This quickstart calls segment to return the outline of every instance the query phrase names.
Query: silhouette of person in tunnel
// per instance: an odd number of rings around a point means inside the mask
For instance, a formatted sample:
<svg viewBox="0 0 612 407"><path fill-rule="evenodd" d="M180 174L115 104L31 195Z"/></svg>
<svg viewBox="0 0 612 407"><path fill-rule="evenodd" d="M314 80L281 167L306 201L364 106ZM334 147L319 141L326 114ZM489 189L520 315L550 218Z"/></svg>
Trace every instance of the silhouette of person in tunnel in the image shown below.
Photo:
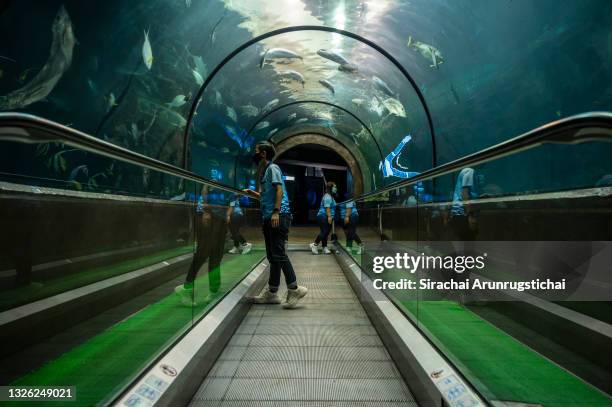
<svg viewBox="0 0 612 407"><path fill-rule="evenodd" d="M223 193L219 191L210 191L209 187L205 185L202 189L196 208L195 236L196 242L196 250L184 284L178 286L174 289L184 306L193 306L211 302L218 294L221 282L221 264L224 252L225 236L227 232L226 207L223 201ZM208 293L202 301L195 301L194 285L197 274L206 261L208 261Z"/></svg>
<svg viewBox="0 0 612 407"><path fill-rule="evenodd" d="M286 252L285 244L288 238L289 229L292 219L287 192L280 167L272 162L277 153L272 143L266 141L256 144L253 159L258 167L258 192L247 189L242 191L256 198L260 198L262 217L262 227L266 249L266 255L270 265L270 271L268 289L258 296L252 297L251 302L259 304L280 304L281 300L278 294L281 270L285 277L286 284L288 288L286 302L282 307L289 308L296 307L300 299L307 294L307 287L297 285L297 278L290 260Z"/></svg>
<svg viewBox="0 0 612 407"><path fill-rule="evenodd" d="M334 197L337 193L337 185L331 181L326 183L326 190L321 200L319 211L317 215L317 220L320 230L313 243L309 244L313 254L319 254L319 244L322 243L323 253L326 254L330 254L331 252L327 246L328 241L328 237L331 231L332 225L335 215L336 202Z"/></svg>

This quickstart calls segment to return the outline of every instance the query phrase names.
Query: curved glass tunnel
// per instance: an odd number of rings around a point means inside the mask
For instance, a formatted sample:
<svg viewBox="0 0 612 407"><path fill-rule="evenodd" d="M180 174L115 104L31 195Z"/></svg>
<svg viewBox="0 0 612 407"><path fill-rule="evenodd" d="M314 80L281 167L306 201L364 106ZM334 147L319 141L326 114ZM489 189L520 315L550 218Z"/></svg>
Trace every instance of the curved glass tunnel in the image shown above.
<svg viewBox="0 0 612 407"><path fill-rule="evenodd" d="M158 0L136 1L21 0L0 2L0 247L1 385L77 385L77 405L107 405L121 400L134 384L248 280L266 256L258 201L241 190L257 188L257 172L251 159L256 144L267 139L276 145L294 216L287 247L299 275L312 289L301 318L288 322L291 345L274 355L268 349L279 344L278 307L250 310L199 389L193 404L262 403L261 393L242 394L238 385L277 389L282 380L318 402L428 404L385 343L380 327L336 262L346 261L365 278L377 278L368 268L376 254L401 251L425 255L457 254L457 240L490 255L488 275L470 274L496 282L538 278L568 282L566 296L552 297L536 290L514 296L466 297L449 290L381 291L402 320L410 324L478 401L495 405L611 406L612 367L606 357L612 347L612 315L609 268L612 221L612 152L606 113L600 126L574 124L574 115L612 111L612 2L607 0L559 1L379 0ZM336 256L308 256L326 181L335 181L343 198L355 200L361 248L341 218L334 225ZM559 132L557 139L405 185L414 177L542 126ZM72 129L201 176L198 181L72 145L57 135ZM22 143L20 126L5 127L2 120L11 113L24 113L64 125L36 143ZM426 278L426 274L391 270L387 282ZM280 390L265 395L280 404L295 401ZM464 197L461 181L470 178L474 188ZM577 134L593 135L584 143L575 143ZM312 389L328 389L330 397L324 398ZM423 375L435 380L437 369ZM223 389L221 399L211 389Z"/></svg>

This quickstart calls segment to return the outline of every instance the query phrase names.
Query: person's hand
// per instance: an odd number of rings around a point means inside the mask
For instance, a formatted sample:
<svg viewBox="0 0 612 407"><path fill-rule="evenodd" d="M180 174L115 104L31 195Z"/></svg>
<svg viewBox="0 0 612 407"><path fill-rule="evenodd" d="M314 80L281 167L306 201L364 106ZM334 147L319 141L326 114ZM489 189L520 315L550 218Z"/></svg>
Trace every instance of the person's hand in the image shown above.
<svg viewBox="0 0 612 407"><path fill-rule="evenodd" d="M330 224L332 224L332 220L333 220L331 216L328 216L327 218L328 224L332 225Z"/></svg>
<svg viewBox="0 0 612 407"><path fill-rule="evenodd" d="M244 189L241 191L248 195L255 198L259 198L260 194L257 192L250 189Z"/></svg>
<svg viewBox="0 0 612 407"><path fill-rule="evenodd" d="M349 224L350 220L350 219L349 217L345 217L344 222L344 224Z"/></svg>
<svg viewBox="0 0 612 407"><path fill-rule="evenodd" d="M271 225L273 228L277 228L279 225L279 214L277 213L273 213L271 217Z"/></svg>

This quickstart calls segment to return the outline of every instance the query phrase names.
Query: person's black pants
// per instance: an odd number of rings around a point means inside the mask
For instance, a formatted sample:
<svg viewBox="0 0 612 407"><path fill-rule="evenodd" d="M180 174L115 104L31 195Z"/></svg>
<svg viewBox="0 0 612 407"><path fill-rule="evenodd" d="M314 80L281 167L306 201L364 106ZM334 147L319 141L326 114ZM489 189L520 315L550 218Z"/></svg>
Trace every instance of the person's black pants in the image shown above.
<svg viewBox="0 0 612 407"><path fill-rule="evenodd" d="M197 248L195 253L186 279L186 283L193 283L200 268L208 259L208 273L210 292L218 292L221 281L221 263L224 252L225 238L227 230L227 224L226 219L220 216L198 214L195 227L196 233Z"/></svg>
<svg viewBox="0 0 612 407"><path fill-rule="evenodd" d="M329 224L326 216L317 216L317 221L320 228L320 231L316 238L314 243L318 245L322 241L322 247L327 247L327 243L329 234L331 230L331 224Z"/></svg>
<svg viewBox="0 0 612 407"><path fill-rule="evenodd" d="M235 215L233 214L230 218L229 228L231 236L235 247L240 247L238 246L246 244L246 239L241 235L240 230L244 222L244 215L240 214L241 215Z"/></svg>
<svg viewBox="0 0 612 407"><path fill-rule="evenodd" d="M269 287L270 291L275 292L279 289L281 270L284 275L286 283L288 288L297 288L297 282L296 275L289 258L285 250L285 243L288 238L289 229L291 222L291 215L280 214L278 227L274 228L271 224L271 219L264 219L262 227L263 231L266 249L266 255L270 264Z"/></svg>
<svg viewBox="0 0 612 407"><path fill-rule="evenodd" d="M342 226L345 233L346 239L346 247L352 247L353 241L360 245L363 243L357 233L356 229L358 220L357 216L350 216L348 224L344 223L344 219L342 219Z"/></svg>

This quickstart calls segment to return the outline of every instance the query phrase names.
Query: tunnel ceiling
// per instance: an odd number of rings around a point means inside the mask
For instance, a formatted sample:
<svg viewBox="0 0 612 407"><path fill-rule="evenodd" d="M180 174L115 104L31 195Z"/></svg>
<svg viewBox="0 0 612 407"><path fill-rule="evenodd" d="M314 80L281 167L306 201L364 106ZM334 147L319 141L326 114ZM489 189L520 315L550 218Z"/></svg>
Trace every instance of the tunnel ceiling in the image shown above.
<svg viewBox="0 0 612 407"><path fill-rule="evenodd" d="M181 166L188 150L193 170L209 177L214 169L219 182L240 187L253 141L273 137L269 132L277 128L276 140L296 132L317 131L337 138L362 155L381 185L476 151L557 118L592 110L610 110L612 66L612 3L606 0L572 2L513 0L492 2L464 0L335 0L227 0L223 1L171 0L85 2L74 0L24 1L4 3L0 10L0 111L22 111L43 116L137 151ZM282 33L254 42L223 63L232 53L255 38L281 29L298 26L326 27L344 31L355 37L332 32L300 31ZM338 70L339 64L317 55L318 49L334 50L357 68L357 73ZM262 53L275 47L289 50L302 57L295 59L269 59L261 66ZM272 106L280 109L261 121L266 105ZM370 45L374 44L399 63L399 67ZM337 108L319 103L290 104L296 101L316 101L334 104ZM269 126L249 132L258 122L269 121ZM333 93L318 81L326 80L335 88ZM295 77L288 69L304 77L304 86ZM355 134L373 133L370 141ZM380 78L390 90L386 90L374 77ZM412 85L402 70L413 79Z"/></svg>

